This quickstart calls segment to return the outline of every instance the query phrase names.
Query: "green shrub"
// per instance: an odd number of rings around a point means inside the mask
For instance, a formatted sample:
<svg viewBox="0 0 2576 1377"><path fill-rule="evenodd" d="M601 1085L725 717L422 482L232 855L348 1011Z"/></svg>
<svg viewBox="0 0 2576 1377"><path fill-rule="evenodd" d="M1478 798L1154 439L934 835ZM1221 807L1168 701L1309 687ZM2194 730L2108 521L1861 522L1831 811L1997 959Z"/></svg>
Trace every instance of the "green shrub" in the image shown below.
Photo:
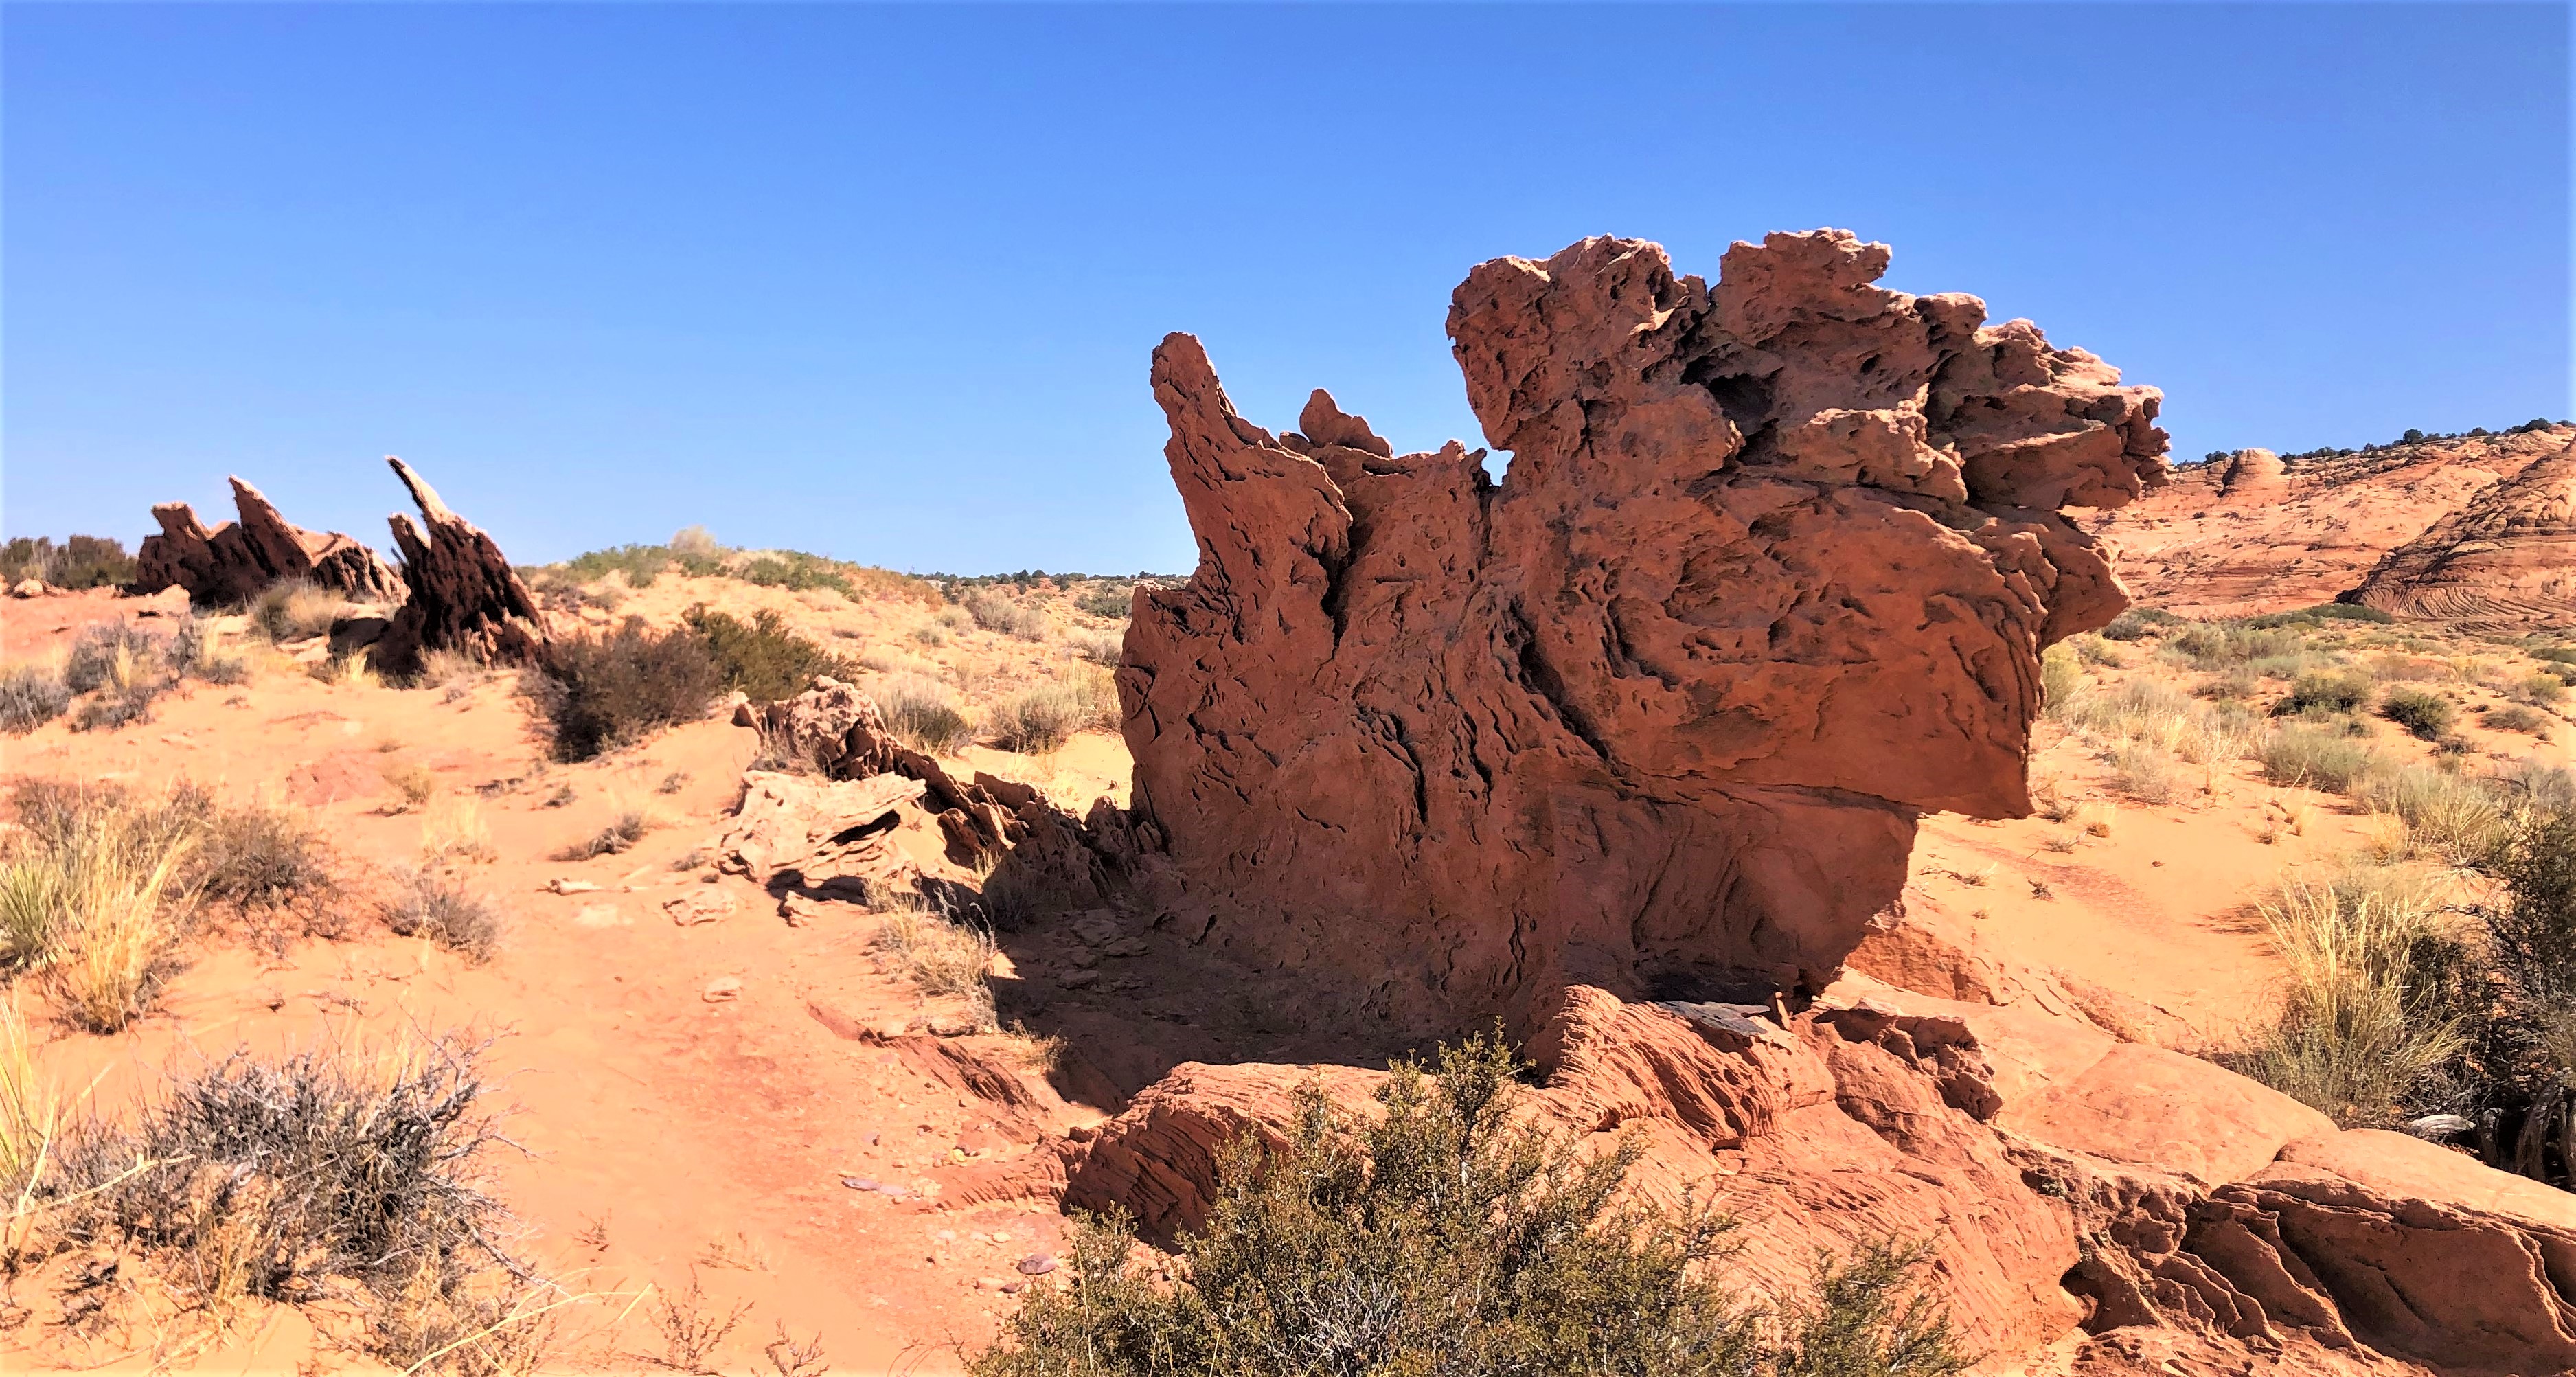
<svg viewBox="0 0 2576 1377"><path fill-rule="evenodd" d="M762 609L747 623L729 614L698 605L685 614L686 625L703 638L728 687L759 701L781 701L810 689L817 675L848 681L857 677L860 666L788 630L781 615L774 610Z"/></svg>
<svg viewBox="0 0 2576 1377"><path fill-rule="evenodd" d="M2273 708L2276 715L2295 715L2319 709L2335 713L2357 713L2371 701L2375 687L2365 675L2340 671L2301 674L2294 682L2290 692Z"/></svg>
<svg viewBox="0 0 2576 1377"><path fill-rule="evenodd" d="M137 563L117 539L74 534L58 547L49 537L16 537L0 545L0 585L11 585L31 577L56 587L75 590L132 584L138 576Z"/></svg>
<svg viewBox="0 0 2576 1377"><path fill-rule="evenodd" d="M2409 687L2397 687L2383 695L2378 706L2379 715L2403 727L2418 738L2429 741L2437 740L2455 724L2459 715L2457 705L2440 693Z"/></svg>
<svg viewBox="0 0 2576 1377"><path fill-rule="evenodd" d="M656 634L638 619L631 619L606 636L574 636L555 641L542 664L523 674L520 687L555 759L567 762L585 760L634 741L662 727L702 718L722 691L724 679L704 639L684 626Z"/></svg>
<svg viewBox="0 0 2576 1377"><path fill-rule="evenodd" d="M2116 641L2134 641L2161 635L2173 628L2184 625L2183 619L2164 609L2134 606L2121 613L2098 633L2105 639Z"/></svg>
<svg viewBox="0 0 2576 1377"><path fill-rule="evenodd" d="M1126 620L1130 616L1133 604L1134 585L1107 584L1089 587L1075 599L1075 607L1085 614L1115 620Z"/></svg>
<svg viewBox="0 0 2576 1377"><path fill-rule="evenodd" d="M1921 1250L1883 1244L1847 1264L1820 1263L1810 1292L1767 1317L1738 1301L1716 1276L1731 1222L1689 1202L1674 1211L1621 1200L1622 1183L1645 1149L1635 1138L1600 1156L1512 1116L1517 1066L1497 1038L1441 1049L1436 1086L1418 1064L1400 1059L1375 1096L1384 1113L1374 1122L1343 1115L1312 1082L1300 1088L1287 1142L1273 1148L1249 1133L1225 1149L1205 1231L1183 1238L1178 1281L1160 1286L1132 1264L1123 1223L1087 1219L1077 1230L1064 1283L1033 1291L970 1370L982 1377L1215 1377L1219 1374L1578 1373L1936 1377L1967 1366L1941 1309L1907 1285L1925 1260Z"/></svg>
<svg viewBox="0 0 2576 1377"><path fill-rule="evenodd" d="M2305 608L2247 618L2239 624L2254 631L2284 626L2309 625L2338 621L2378 624L2388 624L2394 621L2392 614L2357 604L2327 603Z"/></svg>
<svg viewBox="0 0 2576 1377"><path fill-rule="evenodd" d="M2267 781L2277 785L2298 786L2336 793L2348 793L2365 778L2385 767L2384 759L2365 742L2335 730L2306 726L2290 726L2276 733L2262 744L2259 755Z"/></svg>

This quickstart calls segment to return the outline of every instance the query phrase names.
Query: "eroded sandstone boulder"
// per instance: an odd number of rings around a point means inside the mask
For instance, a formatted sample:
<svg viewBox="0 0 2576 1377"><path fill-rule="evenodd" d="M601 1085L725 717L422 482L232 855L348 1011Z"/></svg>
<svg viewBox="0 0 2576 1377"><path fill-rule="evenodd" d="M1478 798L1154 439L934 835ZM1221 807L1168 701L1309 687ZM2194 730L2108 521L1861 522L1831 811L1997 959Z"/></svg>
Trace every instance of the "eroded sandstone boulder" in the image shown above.
<svg viewBox="0 0 2576 1377"><path fill-rule="evenodd" d="M2387 556L2347 595L2347 600L2405 617L2445 621L2465 629L2511 634L2576 626L2576 437L2549 431L2557 446L2486 490Z"/></svg>
<svg viewBox="0 0 2576 1377"><path fill-rule="evenodd" d="M1165 850L1161 909L1178 929L1250 961L1339 973L1369 1010L1399 1026L1441 1027L1492 1010L1529 1022L1533 1000L1570 985L1702 999L1823 985L1902 884L1916 814L1940 808L1998 817L2028 810L2023 763L2045 645L2110 620L2126 601L2100 550L2059 508L2124 504L2165 477L2157 396L2081 350L2053 349L2027 321L1988 325L1976 298L1878 289L1889 251L1831 230L1735 245L1714 284L1674 275L1658 246L1590 238L1541 263L1509 258L1479 266L1456 293L1448 327L1488 442L1514 453L1502 483L1463 446L1405 455L1318 391L1293 434L1276 436L1236 416L1196 339L1174 334L1155 353L1152 384L1173 433L1166 452L1201 550L1189 584L1141 598L1118 679L1135 770L1134 814Z"/></svg>
<svg viewBox="0 0 2576 1377"><path fill-rule="evenodd" d="M416 671L426 650L454 650L491 664L525 664L537 659L548 639L536 601L489 535L449 509L430 486L399 459L388 455L387 461L423 515L421 527L399 512L388 519L392 534L403 557L408 596L374 645L375 663L385 672L401 676Z"/></svg>
<svg viewBox="0 0 2576 1377"><path fill-rule="evenodd" d="M185 588L193 602L212 606L242 601L279 580L300 579L359 601L398 601L407 594L403 580L375 551L342 533L310 531L293 525L254 487L235 476L230 479L240 520L207 528L187 503L159 504L151 510L162 531L144 539L137 552L138 591L150 593L174 586Z"/></svg>

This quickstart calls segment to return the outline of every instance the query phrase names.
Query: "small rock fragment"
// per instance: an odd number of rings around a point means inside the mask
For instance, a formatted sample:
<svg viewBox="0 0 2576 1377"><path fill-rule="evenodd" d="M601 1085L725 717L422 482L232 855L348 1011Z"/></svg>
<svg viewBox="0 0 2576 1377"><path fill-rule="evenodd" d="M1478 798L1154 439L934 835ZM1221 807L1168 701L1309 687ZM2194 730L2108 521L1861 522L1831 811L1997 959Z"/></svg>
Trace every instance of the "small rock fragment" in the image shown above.
<svg viewBox="0 0 2576 1377"><path fill-rule="evenodd" d="M662 906L676 924L686 927L713 922L725 917L736 905L732 896L716 891L701 891L669 900Z"/></svg>
<svg viewBox="0 0 2576 1377"><path fill-rule="evenodd" d="M553 893L565 895L598 891L602 886L592 881L563 878L556 878L549 883L548 888Z"/></svg>
<svg viewBox="0 0 2576 1377"><path fill-rule="evenodd" d="M1041 1254L1033 1254L1022 1259L1016 1264L1017 1270L1024 1275L1035 1276L1048 1274L1056 1270L1057 1262L1052 1256Z"/></svg>
<svg viewBox="0 0 2576 1377"><path fill-rule="evenodd" d="M724 976L709 982L702 991L702 998L709 1003L727 1002L738 998L742 987L740 977Z"/></svg>

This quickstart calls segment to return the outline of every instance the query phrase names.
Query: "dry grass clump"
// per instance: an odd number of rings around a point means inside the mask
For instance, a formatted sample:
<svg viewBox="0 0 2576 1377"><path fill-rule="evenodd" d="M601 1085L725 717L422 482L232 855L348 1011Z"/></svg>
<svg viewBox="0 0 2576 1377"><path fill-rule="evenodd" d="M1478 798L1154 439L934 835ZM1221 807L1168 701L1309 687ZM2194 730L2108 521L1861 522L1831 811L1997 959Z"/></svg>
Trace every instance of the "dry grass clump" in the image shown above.
<svg viewBox="0 0 2576 1377"><path fill-rule="evenodd" d="M992 1027L994 1011L988 979L998 947L988 929L970 919L958 919L935 911L911 894L896 895L872 942L872 948L889 956L923 995L963 997L976 1012L979 1027Z"/></svg>
<svg viewBox="0 0 2576 1377"><path fill-rule="evenodd" d="M2554 724L2550 717L2531 708L2515 704L2505 704L2488 708L2480 714L2480 724L2492 730L2517 732L2544 738L2549 737ZM5 704L0 702L0 712L5 712Z"/></svg>
<svg viewBox="0 0 2576 1377"><path fill-rule="evenodd" d="M2130 741L2113 745L2108 754L2113 786L2122 793L2139 802L2154 805L2170 803L2181 791L2181 771L2173 753L2150 742Z"/></svg>
<svg viewBox="0 0 2576 1377"><path fill-rule="evenodd" d="M1119 664L1123 655L1124 629L1100 630L1085 628L1075 628L1067 633L1066 642L1070 650L1078 657L1097 665L1113 667Z"/></svg>
<svg viewBox="0 0 2576 1377"><path fill-rule="evenodd" d="M510 1218L479 1181L479 1161L498 1139L477 1063L489 1044L445 1035L371 1048L349 1041L272 1060L240 1052L195 1072L181 1073L126 1126L87 1125L65 1136L57 1168L35 1187L62 1245L130 1252L218 1324L246 1299L325 1304L307 1312L331 1337L397 1366L469 1373L524 1371L534 1366L547 1339L529 1270L505 1252Z"/></svg>
<svg viewBox="0 0 2576 1377"><path fill-rule="evenodd" d="M975 624L985 630L1029 641L1045 640L1052 625L1043 610L1016 601L997 592L979 589L968 593L962 601L962 605Z"/></svg>
<svg viewBox="0 0 2576 1377"><path fill-rule="evenodd" d="M2274 944L2290 972L2283 1007L2275 1021L2255 1034L2250 1049L2235 1059L2237 1069L2325 1113L2343 1127L2389 1127L2401 1122L2445 1082L2446 1071L2471 1045L2456 989L2471 963L2469 947L2441 921L2440 910L2420 895L2349 882L2319 885L2293 883L2263 913Z"/></svg>
<svg viewBox="0 0 2576 1377"><path fill-rule="evenodd" d="M2529 675L2517 680L2510 693L2517 702L2547 709L2557 709L2567 698L2567 683L2557 674L2543 672Z"/></svg>
<svg viewBox="0 0 2576 1377"><path fill-rule="evenodd" d="M2438 769L2410 766L2370 776L2356 789L2356 796L2373 810L2401 819L2406 828L2407 850L2428 852L2458 866L2479 866L2489 859L2504 841L2514 821L2503 791L2489 783Z"/></svg>
<svg viewBox="0 0 2576 1377"><path fill-rule="evenodd" d="M1099 724L1102 702L1095 686L1087 681L1046 684L1002 700L989 711L988 722L998 748L1030 755L1058 750L1078 731Z"/></svg>
<svg viewBox="0 0 2576 1377"><path fill-rule="evenodd" d="M2305 787L2333 793L2349 793L2364 780L2387 769L2387 762L2367 741L2328 727L2297 725L2283 729L2263 741L2257 754L2268 782L2278 785Z"/></svg>
<svg viewBox="0 0 2576 1377"><path fill-rule="evenodd" d="M656 633L632 617L611 635L570 637L555 642L544 662L522 676L520 688L555 760L574 763L641 739L658 728L703 718L724 687L724 674L702 637L684 627Z"/></svg>
<svg viewBox="0 0 2576 1377"><path fill-rule="evenodd" d="M622 854L628 850L655 826L654 820L641 809L625 809L598 832L580 842L556 853L553 859L563 862L578 862L606 855Z"/></svg>
<svg viewBox="0 0 2576 1377"><path fill-rule="evenodd" d="M250 628L273 643L284 644L324 635L349 606L344 596L299 579L274 582L248 600L237 610L247 617Z"/></svg>
<svg viewBox="0 0 2576 1377"><path fill-rule="evenodd" d="M1168 1283L1136 1264L1125 1219L1085 1218L1077 1228L1061 1284L1034 1290L969 1370L981 1377L1052 1377L1069 1372L1124 1377L1204 1377L1240 1373L1620 1373L1648 1377L1786 1374L1940 1377L1968 1366L1940 1306L1910 1283L1926 1260L1922 1249L1880 1243L1843 1262L1820 1257L1808 1290L1765 1307L1741 1302L1720 1275L1733 1222L1688 1199L1675 1211L1623 1197L1623 1182L1645 1150L1634 1138L1601 1155L1513 1116L1518 1065L1497 1037L1440 1049L1436 1078L1404 1059L1376 1093L1379 1116L1346 1115L1312 1082L1300 1087L1286 1143L1274 1149L1249 1132L1225 1148L1205 1231L1182 1239Z"/></svg>
<svg viewBox="0 0 2576 1377"><path fill-rule="evenodd" d="M426 938L479 964L492 958L501 945L505 924L500 910L488 901L425 871L414 871L402 878L393 896L381 904L381 913L389 928L399 936Z"/></svg>
<svg viewBox="0 0 2576 1377"><path fill-rule="evenodd" d="M281 906L300 901L320 901L336 888L330 851L308 821L281 808L254 804L208 811L198 831L198 842L187 870L190 884L202 898L239 907Z"/></svg>
<svg viewBox="0 0 2576 1377"><path fill-rule="evenodd" d="M458 861L490 863L498 857L478 802L471 798L449 798L436 801L423 818L421 828L421 852L425 862L435 865Z"/></svg>
<svg viewBox="0 0 2576 1377"><path fill-rule="evenodd" d="M145 802L117 791L40 786L18 792L21 833L0 866L0 969L33 975L47 983L67 1020L92 1031L115 1032L141 1014L176 965L176 950L187 929L194 895L186 884L186 866L197 845L202 794Z"/></svg>
<svg viewBox="0 0 2576 1377"><path fill-rule="evenodd" d="M973 740L973 727L954 692L943 683L919 673L900 671L885 675L868 686L868 695L877 706L887 729L908 746L932 755L953 754Z"/></svg>

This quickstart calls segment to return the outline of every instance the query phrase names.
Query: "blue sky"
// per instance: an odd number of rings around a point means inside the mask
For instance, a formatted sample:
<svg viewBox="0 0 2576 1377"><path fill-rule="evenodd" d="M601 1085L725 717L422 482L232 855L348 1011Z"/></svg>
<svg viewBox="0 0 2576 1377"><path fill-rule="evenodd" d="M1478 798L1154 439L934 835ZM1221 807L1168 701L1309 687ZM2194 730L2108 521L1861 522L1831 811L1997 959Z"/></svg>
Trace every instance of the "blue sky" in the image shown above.
<svg viewBox="0 0 2576 1377"><path fill-rule="evenodd" d="M524 562L706 525L730 544L802 548L919 571L1187 569L1192 545L1163 465L1147 355L1165 330L1199 333L1245 414L1279 430L1319 384L1405 448L1478 437L1441 329L1449 292L1473 262L1607 232L1662 241L1683 271L1711 274L1730 240L1831 224L1895 245L1892 287L1969 291L2164 388L2178 455L2258 443L2286 451L2569 414L2568 10L2554 5L1535 7L7 6L5 11L1 531L142 535L150 502L184 497L223 515L226 472L258 482L296 520L381 543L400 495L378 456L401 453Z"/></svg>

